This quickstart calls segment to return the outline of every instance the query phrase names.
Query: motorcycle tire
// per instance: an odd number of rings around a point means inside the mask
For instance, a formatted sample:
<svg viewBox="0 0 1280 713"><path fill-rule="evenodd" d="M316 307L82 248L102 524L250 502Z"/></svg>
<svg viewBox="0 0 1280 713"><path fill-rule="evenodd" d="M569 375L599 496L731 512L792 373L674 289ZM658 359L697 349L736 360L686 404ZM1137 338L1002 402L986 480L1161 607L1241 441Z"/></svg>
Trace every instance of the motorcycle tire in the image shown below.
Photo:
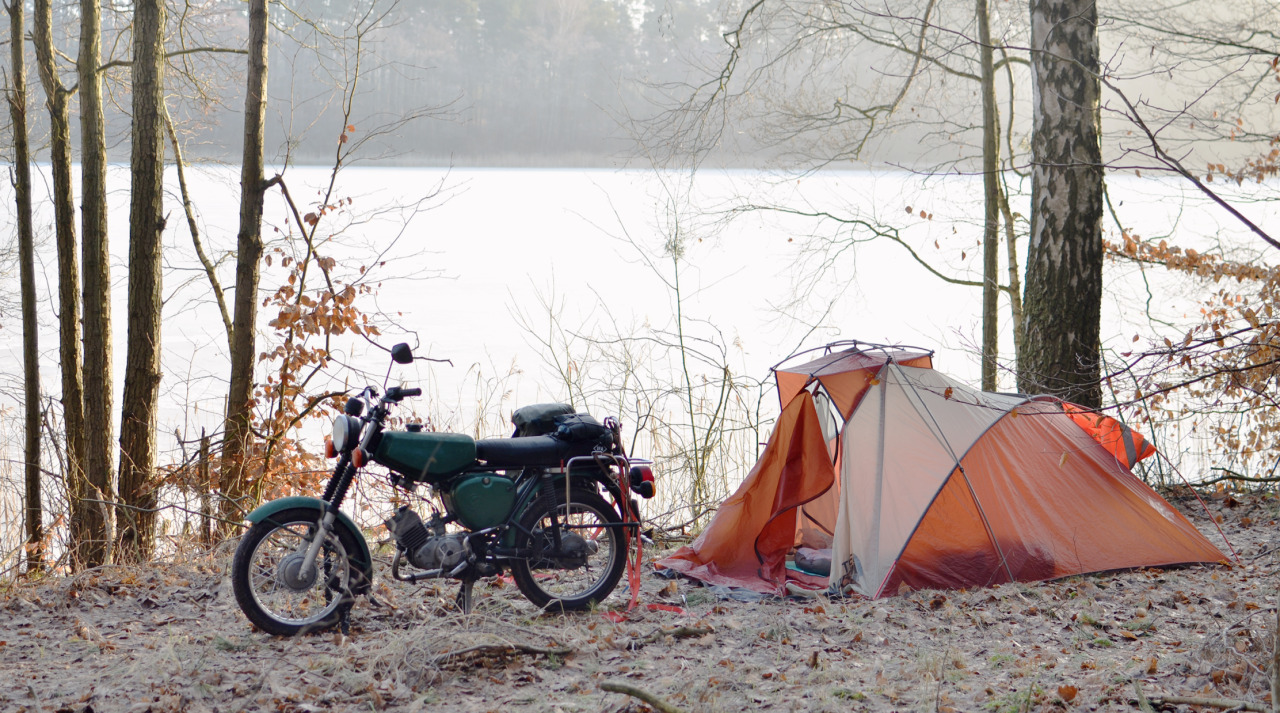
<svg viewBox="0 0 1280 713"><path fill-rule="evenodd" d="M352 604L357 586L364 578L364 572L351 556L360 551L354 535L341 526L328 533L316 560L316 573L303 580L289 566L296 568L300 562L299 547L317 523L319 511L309 508L294 508L280 511L253 525L240 541L232 563L232 580L234 596L245 616L262 631L277 636L289 636L326 630L339 623Z"/></svg>
<svg viewBox="0 0 1280 713"><path fill-rule="evenodd" d="M512 576L521 593L538 608L556 610L584 610L602 601L613 591L622 575L626 562L626 546L628 539L621 527L599 527L592 529L592 524L611 524L621 522L616 510L596 493L578 490L570 492L571 503L566 510L564 490L557 489L554 507L560 523L571 525L561 533L576 533L595 549L588 554L584 565L571 565L551 559L551 536L546 528L550 525L551 508L545 499L538 498L521 518L516 543L518 549L532 548L534 555L528 559L519 559L512 563ZM538 552L549 552L544 556L539 557Z"/></svg>

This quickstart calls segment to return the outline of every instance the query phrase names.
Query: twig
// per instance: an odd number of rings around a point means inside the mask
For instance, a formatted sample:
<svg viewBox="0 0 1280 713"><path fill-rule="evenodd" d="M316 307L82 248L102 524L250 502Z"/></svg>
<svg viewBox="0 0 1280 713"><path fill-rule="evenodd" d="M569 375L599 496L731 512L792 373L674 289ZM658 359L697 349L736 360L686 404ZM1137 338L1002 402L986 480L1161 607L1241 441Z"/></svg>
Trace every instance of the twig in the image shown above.
<svg viewBox="0 0 1280 713"><path fill-rule="evenodd" d="M429 660L429 665L440 666L453 663L476 654L499 656L521 653L533 655L558 656L565 656L574 653L574 649L568 647L552 648L544 648L521 644L484 644L438 655Z"/></svg>
<svg viewBox="0 0 1280 713"><path fill-rule="evenodd" d="M1255 711L1259 713L1266 713L1269 709L1261 705L1245 701L1226 699L1201 698L1167 695L1169 696L1152 696L1148 699L1152 705L1161 706L1168 704L1174 705L1178 704L1219 708L1227 710L1236 710Z"/></svg>
<svg viewBox="0 0 1280 713"><path fill-rule="evenodd" d="M1252 477L1241 474L1224 467L1213 466L1210 470L1222 471L1225 475L1209 480L1196 482L1196 485L1200 486L1211 485L1226 480L1234 480L1257 483L1275 483L1280 482L1280 476L1274 477Z"/></svg>
<svg viewBox="0 0 1280 713"><path fill-rule="evenodd" d="M1280 712L1280 607L1277 607L1276 615L1272 629L1272 657L1270 674L1271 708L1272 713Z"/></svg>
<svg viewBox="0 0 1280 713"><path fill-rule="evenodd" d="M1139 708L1145 713L1156 713L1150 702L1142 691L1141 682L1135 679L1133 682Z"/></svg>
<svg viewBox="0 0 1280 713"><path fill-rule="evenodd" d="M662 713L684 713L683 709L674 706L664 701L653 694L638 688L625 684L606 681L598 684L602 690L624 694L641 700Z"/></svg>
<svg viewBox="0 0 1280 713"><path fill-rule="evenodd" d="M188 514L204 517L204 513L174 504L163 505L153 508L145 508L122 503L82 497L81 502L96 503L112 506L126 511L155 513L166 510L177 510ZM210 514L209 518L231 526L245 528L244 523L221 518Z"/></svg>
<svg viewBox="0 0 1280 713"><path fill-rule="evenodd" d="M707 627L706 628L683 626L676 627L678 628L667 630L659 629L652 632L643 638L632 642L629 647L634 650L648 644L656 642L667 636L675 638L684 638L702 636L709 634L714 633L714 629Z"/></svg>
<svg viewBox="0 0 1280 713"><path fill-rule="evenodd" d="M1177 159L1165 151L1158 141L1155 132L1146 124L1129 98L1104 76L1098 76L1099 80L1119 97L1129 111L1129 117L1146 136L1155 158L1188 180L1211 200L1219 205L1272 247L1280 248L1280 243L1215 192L1210 189L1194 174L1190 171Z"/></svg>
<svg viewBox="0 0 1280 713"><path fill-rule="evenodd" d="M19 543L16 547L7 554L0 558L0 567L2 567L8 563L9 559L13 557L16 554L23 550L27 543L28 542L24 541ZM18 562L15 566L20 565L21 561L20 557ZM1 570L0 574L4 574Z"/></svg>
<svg viewBox="0 0 1280 713"><path fill-rule="evenodd" d="M1252 560L1256 560L1267 555L1273 554L1277 548L1271 547L1261 551L1257 554L1246 559Z"/></svg>

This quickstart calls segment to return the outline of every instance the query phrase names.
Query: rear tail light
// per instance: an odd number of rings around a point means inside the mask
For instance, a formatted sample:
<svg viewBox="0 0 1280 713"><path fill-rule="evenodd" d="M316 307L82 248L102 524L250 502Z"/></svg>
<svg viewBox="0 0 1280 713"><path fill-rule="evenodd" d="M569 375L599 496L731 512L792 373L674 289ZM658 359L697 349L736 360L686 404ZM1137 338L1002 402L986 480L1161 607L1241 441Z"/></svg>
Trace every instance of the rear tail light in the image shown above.
<svg viewBox="0 0 1280 713"><path fill-rule="evenodd" d="M656 493L655 479L652 471L649 466L632 466L629 472L629 484L631 490L646 499L652 498Z"/></svg>

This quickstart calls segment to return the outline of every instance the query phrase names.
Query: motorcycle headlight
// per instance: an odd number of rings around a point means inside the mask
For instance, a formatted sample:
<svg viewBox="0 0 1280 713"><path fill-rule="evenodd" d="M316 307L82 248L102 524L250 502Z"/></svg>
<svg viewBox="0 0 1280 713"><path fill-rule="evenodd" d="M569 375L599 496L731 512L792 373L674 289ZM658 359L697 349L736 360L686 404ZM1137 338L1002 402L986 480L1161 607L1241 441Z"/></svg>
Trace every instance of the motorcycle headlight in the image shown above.
<svg viewBox="0 0 1280 713"><path fill-rule="evenodd" d="M359 437L360 423L359 419L344 414L336 416L333 426L332 439L335 450L340 453L348 450L356 445Z"/></svg>

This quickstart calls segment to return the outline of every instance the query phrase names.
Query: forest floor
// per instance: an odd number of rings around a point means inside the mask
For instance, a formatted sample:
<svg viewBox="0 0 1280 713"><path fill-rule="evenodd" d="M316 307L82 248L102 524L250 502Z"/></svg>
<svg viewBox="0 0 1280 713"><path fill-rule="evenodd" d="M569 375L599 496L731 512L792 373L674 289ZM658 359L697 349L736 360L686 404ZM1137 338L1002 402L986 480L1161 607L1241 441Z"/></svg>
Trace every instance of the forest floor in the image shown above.
<svg viewBox="0 0 1280 713"><path fill-rule="evenodd" d="M386 562L376 564L375 604L356 603L349 637L335 633L281 640L254 630L235 605L228 577L231 543L212 553L142 568L106 567L70 577L50 577L0 588L0 711L86 712L333 711L649 711L641 699L601 688L622 683L683 711L921 711L1139 710L1142 703L1187 712L1201 707L1167 702L1170 696L1244 700L1263 707L1270 699L1267 671L1276 603L1280 502L1272 495L1218 495L1205 499L1241 559L1232 565L1140 570L965 591L921 591L884 599L721 601L691 582L660 580L646 564L639 605L624 618L616 615L628 602L621 589L608 600L616 616L600 611L568 616L539 615L511 586L496 580L476 585L477 609L465 617L453 608L454 587L402 585L385 578ZM1223 543L1208 515L1186 491L1172 500L1216 545Z"/></svg>

